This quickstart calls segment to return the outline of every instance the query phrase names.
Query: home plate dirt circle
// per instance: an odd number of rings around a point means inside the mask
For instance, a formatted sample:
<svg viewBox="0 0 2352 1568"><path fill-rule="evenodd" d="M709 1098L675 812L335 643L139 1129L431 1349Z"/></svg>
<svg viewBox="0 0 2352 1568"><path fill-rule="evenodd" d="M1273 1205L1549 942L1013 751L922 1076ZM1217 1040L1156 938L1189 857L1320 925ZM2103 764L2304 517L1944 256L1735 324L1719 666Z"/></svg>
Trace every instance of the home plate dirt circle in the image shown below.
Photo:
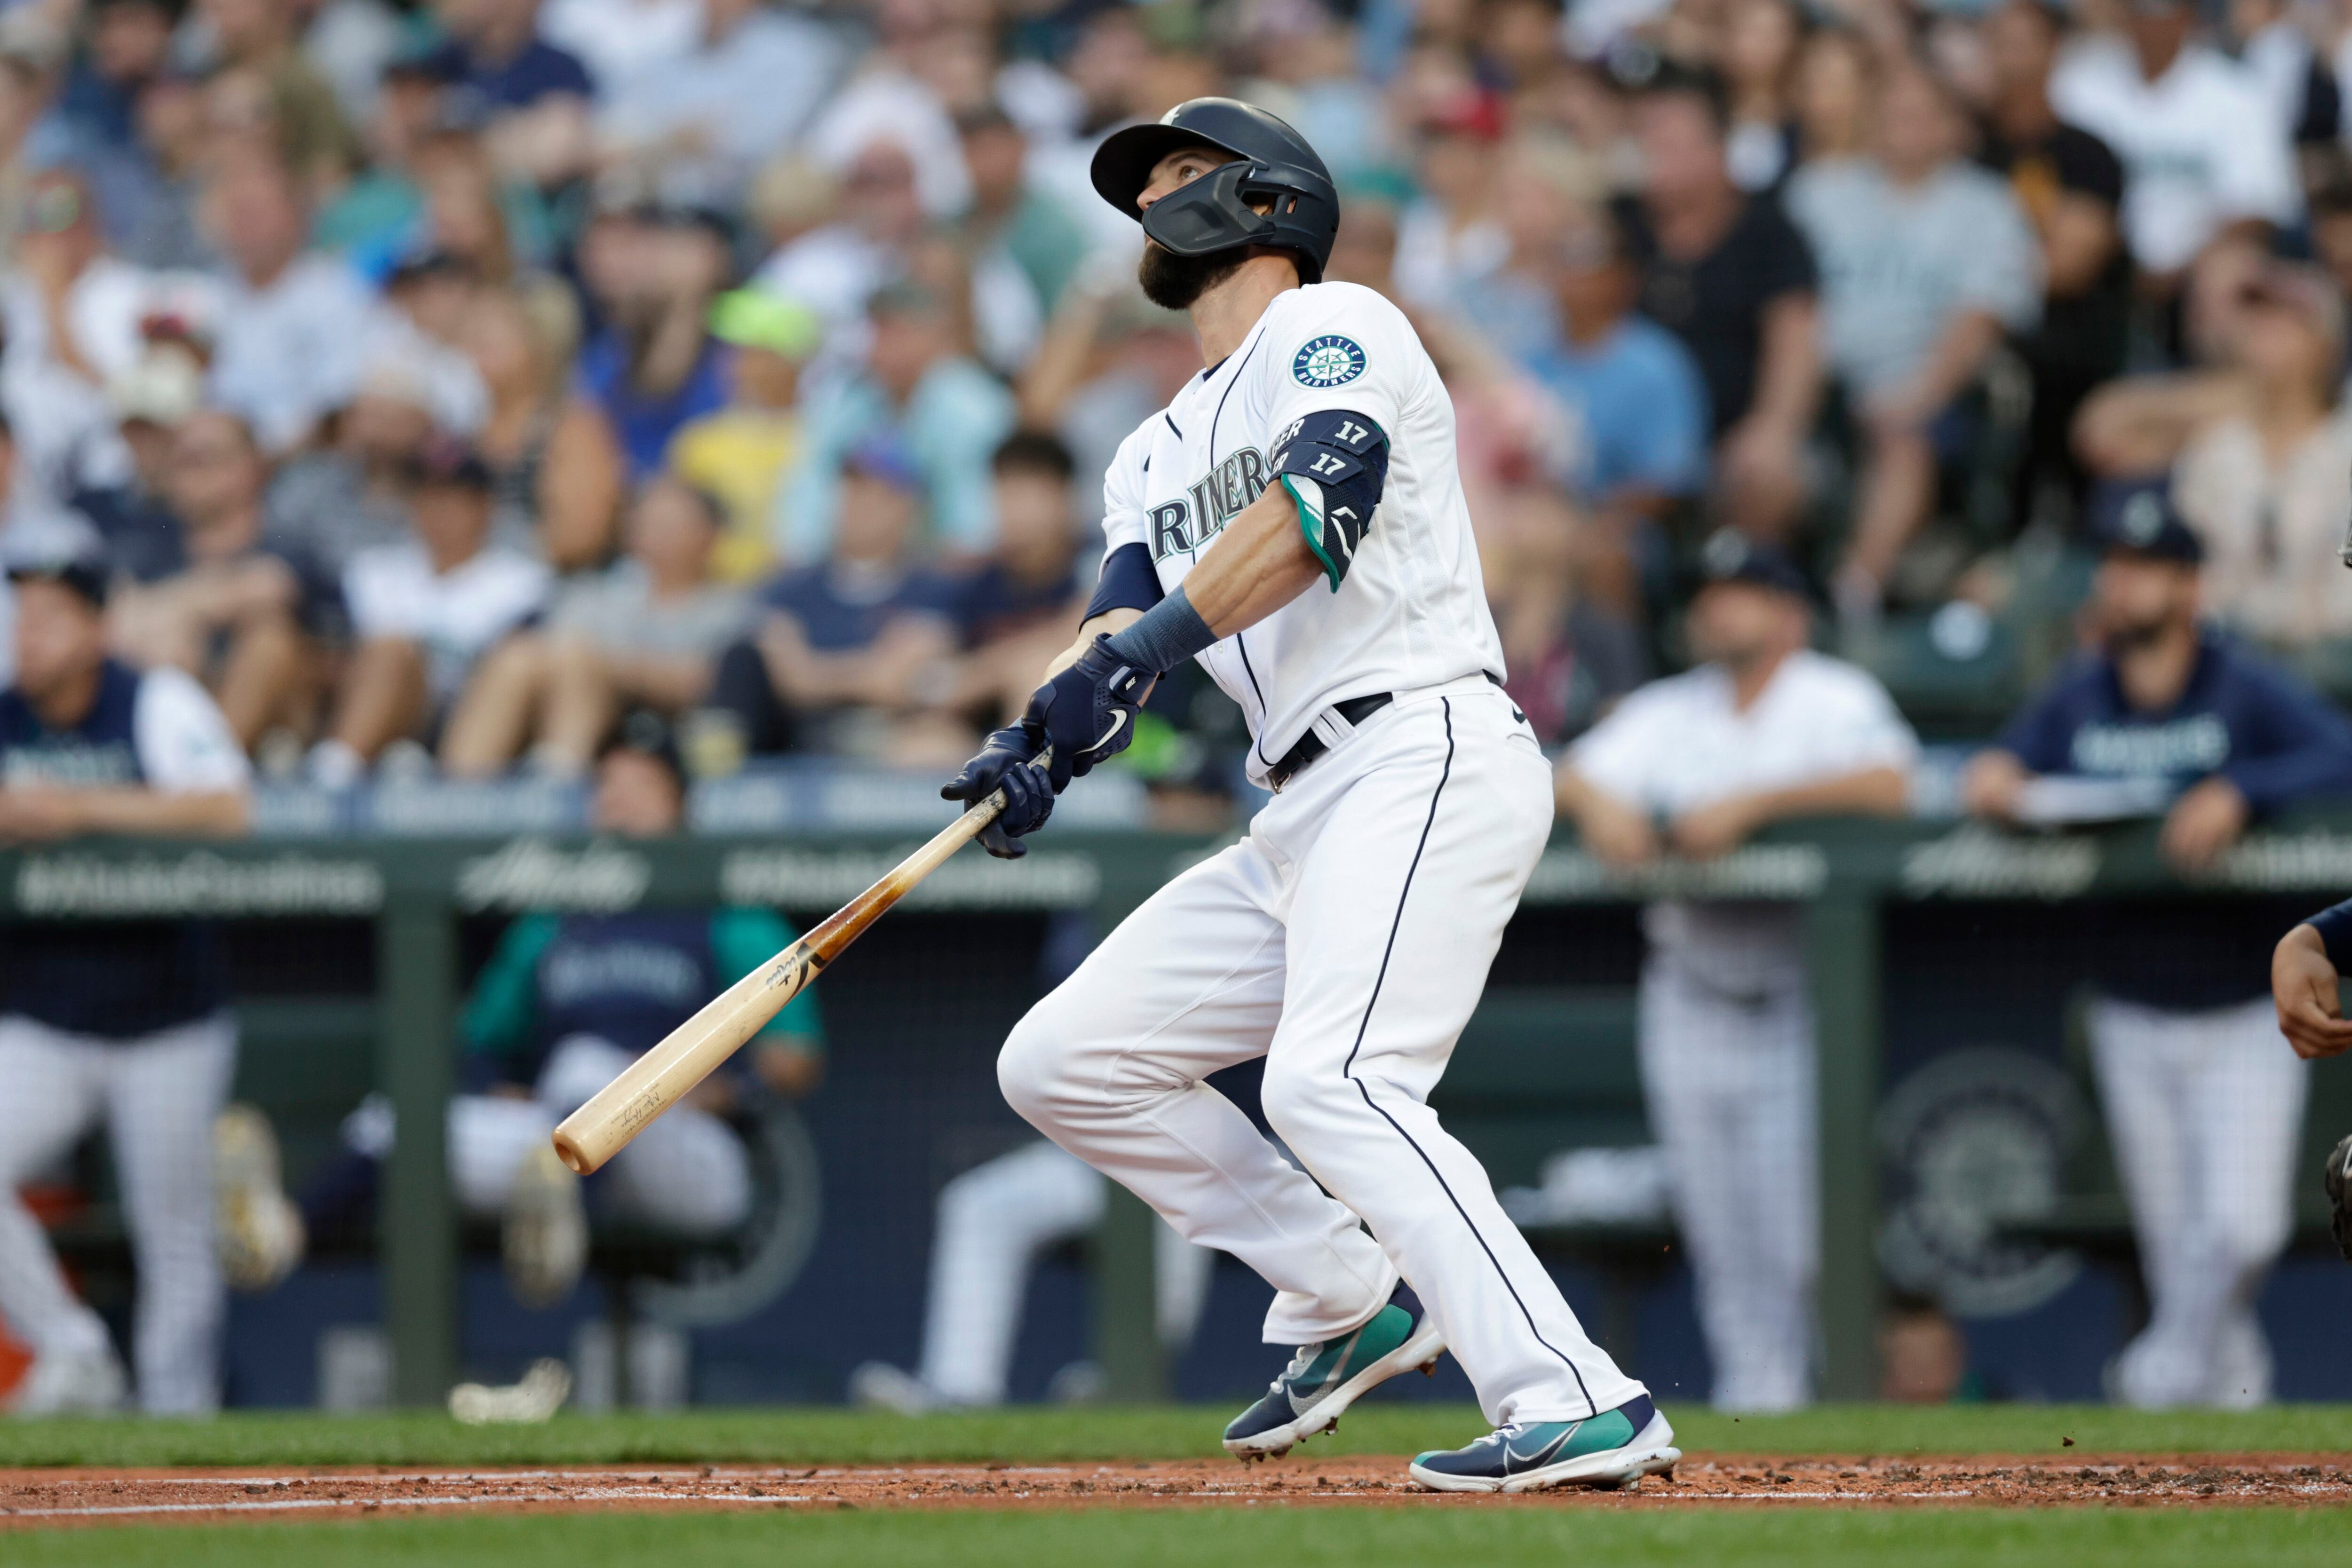
<svg viewBox="0 0 2352 1568"><path fill-rule="evenodd" d="M1791 1458L1692 1454L1673 1475L1617 1494L1565 1490L1509 1498L1429 1494L1408 1482L1402 1458L1309 1456L1245 1467L1225 1460L829 1467L698 1465L514 1469L291 1469L273 1471L63 1469L0 1470L0 1529L91 1524L392 1515L478 1509L532 1511L676 1509L1007 1508L1011 1509L1366 1504L1431 1507L1570 1506L1653 1509L1700 1505L2042 1506L2077 1504L2189 1506L2352 1503L2352 1454L2089 1458Z"/></svg>

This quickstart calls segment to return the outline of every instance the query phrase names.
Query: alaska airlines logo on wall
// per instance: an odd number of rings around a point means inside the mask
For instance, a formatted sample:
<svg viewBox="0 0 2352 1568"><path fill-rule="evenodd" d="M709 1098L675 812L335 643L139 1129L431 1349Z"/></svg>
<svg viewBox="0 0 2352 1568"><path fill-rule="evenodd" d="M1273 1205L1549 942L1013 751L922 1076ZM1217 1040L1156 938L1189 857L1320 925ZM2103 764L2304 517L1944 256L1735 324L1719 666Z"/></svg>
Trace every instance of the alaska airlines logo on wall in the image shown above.
<svg viewBox="0 0 2352 1568"><path fill-rule="evenodd" d="M2074 1280L2082 1266L2078 1253L2009 1234L2006 1228L2051 1214L2058 1203L2067 1160L2085 1124L2081 1097L2068 1076L2048 1059L2009 1048L1986 1047L1945 1053L1908 1076L1886 1097L1878 1115L1878 1134L1889 1207L1878 1239L1881 1258L1890 1278L1903 1288L1932 1295L1955 1315L1979 1317L2005 1316L2030 1310L2050 1300Z"/></svg>
<svg viewBox="0 0 2352 1568"><path fill-rule="evenodd" d="M1307 341L1293 361L1293 375L1299 383L1315 388L1337 387L1353 381L1364 371L1368 361L1365 352L1351 338L1328 333Z"/></svg>
<svg viewBox="0 0 2352 1568"><path fill-rule="evenodd" d="M491 855L470 860L461 867L457 883L457 902L468 912L491 909L608 913L632 908L643 898L651 880L651 864L643 853L598 844L575 852L562 851L539 840L517 840Z"/></svg>
<svg viewBox="0 0 2352 1568"><path fill-rule="evenodd" d="M384 902L384 881L380 868L365 860L324 860L299 853L279 853L257 861L199 851L171 857L143 854L122 859L77 852L35 854L19 865L13 891L17 912L29 916L149 917L315 914L342 915L373 915Z"/></svg>

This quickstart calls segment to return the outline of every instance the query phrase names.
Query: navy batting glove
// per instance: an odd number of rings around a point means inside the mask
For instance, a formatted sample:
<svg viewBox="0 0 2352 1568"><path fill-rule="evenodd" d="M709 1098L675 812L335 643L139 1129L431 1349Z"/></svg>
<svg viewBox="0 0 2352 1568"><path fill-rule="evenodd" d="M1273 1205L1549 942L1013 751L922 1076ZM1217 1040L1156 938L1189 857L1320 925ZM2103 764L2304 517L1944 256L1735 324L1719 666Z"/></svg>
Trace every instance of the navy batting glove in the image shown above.
<svg viewBox="0 0 2352 1568"><path fill-rule="evenodd" d="M1043 745L1024 726L1013 726L991 733L981 750L940 791L942 798L976 805L1003 787L1006 795L1006 808L978 836L978 841L992 855L1009 860L1020 858L1027 852L1021 837L1045 825L1050 815L1055 795L1045 768L1033 760Z"/></svg>
<svg viewBox="0 0 2352 1568"><path fill-rule="evenodd" d="M1035 690L1022 727L1053 748L1047 769L1056 794L1074 778L1086 776L1092 767L1126 748L1131 741L1135 717L1157 674L1127 664L1108 649L1109 635L1100 633L1077 660Z"/></svg>

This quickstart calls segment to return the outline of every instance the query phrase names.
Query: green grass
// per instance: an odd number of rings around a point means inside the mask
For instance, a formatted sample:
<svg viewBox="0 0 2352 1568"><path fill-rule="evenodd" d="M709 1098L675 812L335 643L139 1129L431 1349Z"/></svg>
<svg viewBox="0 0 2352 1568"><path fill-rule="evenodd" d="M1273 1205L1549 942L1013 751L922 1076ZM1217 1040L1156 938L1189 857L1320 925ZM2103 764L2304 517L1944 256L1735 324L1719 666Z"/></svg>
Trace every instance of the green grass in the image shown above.
<svg viewBox="0 0 2352 1568"><path fill-rule="evenodd" d="M1014 1408L914 1419L835 1408L715 1410L667 1415L568 1416L535 1427L465 1427L429 1412L358 1417L239 1412L207 1421L59 1420L0 1423L0 1466L522 1465L672 1461L814 1463L1213 1457L1217 1432L1232 1411L1222 1407ZM1668 1406L1685 1450L1848 1454L2063 1453L2070 1437L2076 1453L2352 1451L2352 1406L2284 1406L2246 1414L2196 1412L2146 1414L2098 1406L1987 1406L1926 1408L1865 1405L1827 1406L1790 1416L1733 1420L1694 1406ZM1337 1439L1317 1438L1310 1450L1389 1454L1465 1441L1485 1428L1474 1408L1371 1401L1349 1413Z"/></svg>
<svg viewBox="0 0 2352 1568"><path fill-rule="evenodd" d="M1768 1510L1771 1505L1695 1504L1686 1511L1447 1508L1244 1510L1054 1514L950 1512L405 1518L330 1524L97 1529L0 1535L9 1568L278 1568L278 1564L368 1568L483 1563L503 1568L569 1568L657 1560L708 1568L1033 1568L1063 1563L1131 1568L1278 1563L1286 1568L1422 1568L1432 1563L1605 1563L1613 1568L2205 1568L2260 1562L2263 1568L2341 1568L2352 1532L2352 1510Z"/></svg>

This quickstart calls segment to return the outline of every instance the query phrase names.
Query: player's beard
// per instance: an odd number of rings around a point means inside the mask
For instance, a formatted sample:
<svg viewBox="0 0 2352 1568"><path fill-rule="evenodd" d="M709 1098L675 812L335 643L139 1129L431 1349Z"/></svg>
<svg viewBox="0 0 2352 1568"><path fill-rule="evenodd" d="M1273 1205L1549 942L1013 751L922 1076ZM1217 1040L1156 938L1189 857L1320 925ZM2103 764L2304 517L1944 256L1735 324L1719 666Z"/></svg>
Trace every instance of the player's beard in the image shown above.
<svg viewBox="0 0 2352 1568"><path fill-rule="evenodd" d="M1249 256L1248 248L1239 246L1195 256L1181 256L1148 238L1139 267L1138 279L1143 292L1152 303L1171 310L1186 310L1211 288L1231 277Z"/></svg>

